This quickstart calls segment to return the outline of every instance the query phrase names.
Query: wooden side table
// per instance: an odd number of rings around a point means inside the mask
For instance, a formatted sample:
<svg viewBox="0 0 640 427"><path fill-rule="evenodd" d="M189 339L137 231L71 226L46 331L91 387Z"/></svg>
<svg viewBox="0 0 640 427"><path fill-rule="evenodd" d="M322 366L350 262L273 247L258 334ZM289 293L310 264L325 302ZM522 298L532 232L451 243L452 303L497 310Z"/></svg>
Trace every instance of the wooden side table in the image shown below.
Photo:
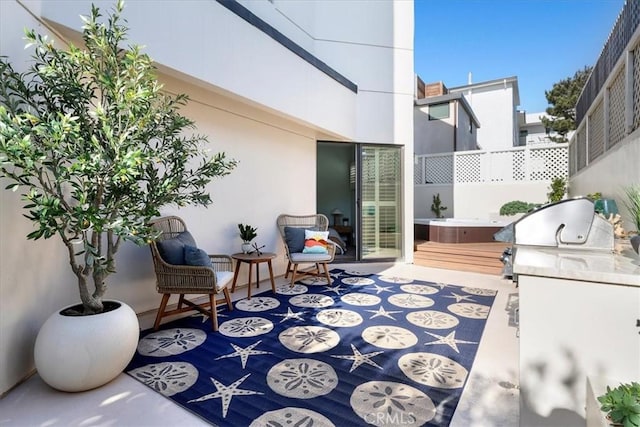
<svg viewBox="0 0 640 427"><path fill-rule="evenodd" d="M245 263L249 264L249 272L247 290L247 299L251 299L251 284L252 270L255 263L256 267L256 287L258 287L260 282L259 275L259 264L266 262L268 266L272 289L275 294L276 291L272 265L271 260L277 257L276 253L263 252L260 256L255 253L246 254L244 253L236 253L230 256L236 261L236 264L232 286L232 292L236 291L235 290L241 263Z"/></svg>

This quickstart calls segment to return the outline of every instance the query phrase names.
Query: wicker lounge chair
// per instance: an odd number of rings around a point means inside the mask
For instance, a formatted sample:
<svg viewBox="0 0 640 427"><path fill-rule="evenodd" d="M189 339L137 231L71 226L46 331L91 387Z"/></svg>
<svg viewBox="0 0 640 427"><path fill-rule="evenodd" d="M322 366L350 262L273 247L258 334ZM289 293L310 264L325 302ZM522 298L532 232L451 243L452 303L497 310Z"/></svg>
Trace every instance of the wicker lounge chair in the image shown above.
<svg viewBox="0 0 640 427"><path fill-rule="evenodd" d="M157 331L162 317L193 310L197 310L211 317L213 331L218 331L217 304L226 303L230 311L233 309L228 288L233 278L233 270L232 259L226 255L208 255L201 251L205 258L208 256L211 262L210 266L192 265L177 262L173 264L167 261L170 255L168 248L177 249L173 255L179 256L181 244L185 247L183 237L191 234L185 233L187 229L183 220L175 216L169 216L152 221L151 225L162 232L157 241L151 242L150 246L157 280L156 290L163 295L154 326ZM186 294L209 295L208 301L199 304L185 299ZM172 294L179 294L177 309L166 311L167 304ZM222 293L224 297L216 300L216 295ZM201 261L208 265L207 259ZM191 237L194 247L195 243Z"/></svg>
<svg viewBox="0 0 640 427"><path fill-rule="evenodd" d="M277 225L284 244L288 263L284 278L287 278L289 273L292 272L291 281L292 287L296 280L305 275L324 276L330 286L331 280L329 273L328 263L332 262L334 258L336 248L334 242L328 241L328 254L323 254L303 253L300 251L290 250L290 242L287 241L287 228L292 228L319 231L327 231L329 222L327 217L321 214L299 215L281 214L277 219ZM315 271L311 270L299 271L298 269L301 264L315 264ZM325 271L321 272L320 265Z"/></svg>

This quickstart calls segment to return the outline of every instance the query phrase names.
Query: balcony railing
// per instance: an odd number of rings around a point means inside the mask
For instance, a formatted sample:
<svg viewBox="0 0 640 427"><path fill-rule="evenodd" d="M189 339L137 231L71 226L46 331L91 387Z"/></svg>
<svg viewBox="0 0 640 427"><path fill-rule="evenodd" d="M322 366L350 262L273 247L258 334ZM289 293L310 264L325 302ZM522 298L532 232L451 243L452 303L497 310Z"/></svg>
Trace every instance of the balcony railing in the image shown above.
<svg viewBox="0 0 640 427"><path fill-rule="evenodd" d="M560 144L549 144L511 148L502 150L480 151L465 151L450 153L423 155L417 155L415 159L414 178L414 185L435 184L486 183L540 181L550 181L557 177L567 178L568 172L568 144Z"/></svg>

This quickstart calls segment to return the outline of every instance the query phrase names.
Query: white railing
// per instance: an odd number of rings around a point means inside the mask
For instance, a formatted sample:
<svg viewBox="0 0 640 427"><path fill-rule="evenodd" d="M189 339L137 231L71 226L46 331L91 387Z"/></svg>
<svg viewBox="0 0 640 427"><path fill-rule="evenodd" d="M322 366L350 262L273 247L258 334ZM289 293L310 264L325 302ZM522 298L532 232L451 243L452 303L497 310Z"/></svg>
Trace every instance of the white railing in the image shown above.
<svg viewBox="0 0 640 427"><path fill-rule="evenodd" d="M414 179L414 185L457 183L506 182L550 181L557 177L567 178L568 174L568 144L554 144L549 144L519 147L515 147L508 149L487 151L483 150L465 151L450 153L423 155L417 155L415 160Z"/></svg>

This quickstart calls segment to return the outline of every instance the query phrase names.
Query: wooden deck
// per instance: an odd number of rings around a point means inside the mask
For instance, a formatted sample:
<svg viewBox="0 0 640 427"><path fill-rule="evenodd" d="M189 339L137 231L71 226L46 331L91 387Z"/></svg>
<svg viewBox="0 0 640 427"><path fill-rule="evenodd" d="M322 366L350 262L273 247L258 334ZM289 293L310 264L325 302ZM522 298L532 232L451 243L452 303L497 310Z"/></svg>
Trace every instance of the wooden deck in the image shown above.
<svg viewBox="0 0 640 427"><path fill-rule="evenodd" d="M499 259L506 247L510 246L510 243L500 242L476 243L462 243L456 244L432 242L433 241L416 241L414 244L414 264L421 266L461 271L465 271L481 273L500 276L503 268L503 263Z"/></svg>

